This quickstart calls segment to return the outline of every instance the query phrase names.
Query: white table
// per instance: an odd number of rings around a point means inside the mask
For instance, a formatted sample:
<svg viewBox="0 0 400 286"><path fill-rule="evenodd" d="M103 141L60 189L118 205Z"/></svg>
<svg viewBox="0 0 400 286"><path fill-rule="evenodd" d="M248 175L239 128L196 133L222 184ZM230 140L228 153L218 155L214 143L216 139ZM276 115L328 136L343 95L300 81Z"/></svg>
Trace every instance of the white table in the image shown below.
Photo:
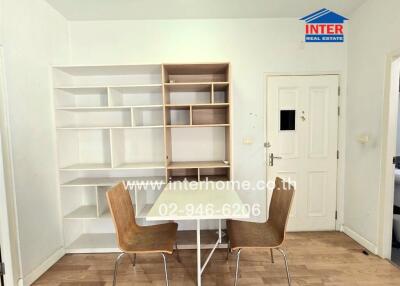
<svg viewBox="0 0 400 286"><path fill-rule="evenodd" d="M179 188L170 183L164 189L145 218L150 221L175 220L173 221L186 220L196 220L197 246L197 285L201 286L201 276L206 266L213 254L215 250L221 242L221 219L242 219L249 218L250 211L246 209L246 205L242 202L236 191L229 187L225 187L222 191L214 182L201 182L199 183L191 182L183 187ZM200 220L218 219L218 239L203 265L201 263Z"/></svg>

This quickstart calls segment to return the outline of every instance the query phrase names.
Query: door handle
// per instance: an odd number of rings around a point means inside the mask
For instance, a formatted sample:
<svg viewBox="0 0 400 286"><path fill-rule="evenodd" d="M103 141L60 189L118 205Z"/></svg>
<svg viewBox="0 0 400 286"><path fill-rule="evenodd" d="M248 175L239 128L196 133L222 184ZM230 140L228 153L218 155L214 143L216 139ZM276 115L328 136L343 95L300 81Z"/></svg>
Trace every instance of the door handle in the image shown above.
<svg viewBox="0 0 400 286"><path fill-rule="evenodd" d="M278 156L274 156L274 154L272 153L270 153L269 158L269 166L273 166L274 164L274 159L282 159L282 157Z"/></svg>

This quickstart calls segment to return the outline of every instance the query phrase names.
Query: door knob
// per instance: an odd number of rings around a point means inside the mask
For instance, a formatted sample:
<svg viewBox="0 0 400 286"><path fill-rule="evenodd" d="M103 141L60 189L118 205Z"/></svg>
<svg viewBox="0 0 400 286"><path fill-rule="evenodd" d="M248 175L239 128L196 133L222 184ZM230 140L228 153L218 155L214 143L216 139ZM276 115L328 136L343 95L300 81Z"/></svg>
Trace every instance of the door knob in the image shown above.
<svg viewBox="0 0 400 286"><path fill-rule="evenodd" d="M274 159L282 159L282 157L278 156L274 156L274 154L272 153L270 153L269 158L269 166L273 166L274 164Z"/></svg>

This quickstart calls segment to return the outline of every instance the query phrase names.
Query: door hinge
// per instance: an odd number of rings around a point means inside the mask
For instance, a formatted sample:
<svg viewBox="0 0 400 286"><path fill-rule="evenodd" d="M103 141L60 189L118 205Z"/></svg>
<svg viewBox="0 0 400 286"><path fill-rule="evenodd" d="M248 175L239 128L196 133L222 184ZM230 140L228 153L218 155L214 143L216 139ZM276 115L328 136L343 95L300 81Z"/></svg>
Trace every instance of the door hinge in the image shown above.
<svg viewBox="0 0 400 286"><path fill-rule="evenodd" d="M338 214L336 210L335 212L335 220L337 220L338 216Z"/></svg>
<svg viewBox="0 0 400 286"><path fill-rule="evenodd" d="M338 107L338 116L340 116L340 107Z"/></svg>
<svg viewBox="0 0 400 286"><path fill-rule="evenodd" d="M337 159L339 159L339 150L337 150Z"/></svg>
<svg viewBox="0 0 400 286"><path fill-rule="evenodd" d="M0 276L6 275L5 274L5 264L4 263L0 263Z"/></svg>

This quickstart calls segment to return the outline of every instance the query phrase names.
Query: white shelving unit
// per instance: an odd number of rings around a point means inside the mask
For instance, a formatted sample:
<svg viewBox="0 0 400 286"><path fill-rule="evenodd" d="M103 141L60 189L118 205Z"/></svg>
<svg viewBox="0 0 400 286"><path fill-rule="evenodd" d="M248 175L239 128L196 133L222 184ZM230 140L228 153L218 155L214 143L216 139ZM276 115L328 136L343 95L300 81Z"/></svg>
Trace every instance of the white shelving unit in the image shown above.
<svg viewBox="0 0 400 286"><path fill-rule="evenodd" d="M65 248L68 253L101 252L117 252L114 230L106 198L106 190L120 181L129 182L132 187L130 191L138 223L145 224L145 217L168 180L229 180L231 176L230 119L230 100L229 63L217 64L179 65L126 65L104 66L61 66L53 67L53 79L61 205L63 215ZM144 182L153 182L145 189Z"/></svg>

